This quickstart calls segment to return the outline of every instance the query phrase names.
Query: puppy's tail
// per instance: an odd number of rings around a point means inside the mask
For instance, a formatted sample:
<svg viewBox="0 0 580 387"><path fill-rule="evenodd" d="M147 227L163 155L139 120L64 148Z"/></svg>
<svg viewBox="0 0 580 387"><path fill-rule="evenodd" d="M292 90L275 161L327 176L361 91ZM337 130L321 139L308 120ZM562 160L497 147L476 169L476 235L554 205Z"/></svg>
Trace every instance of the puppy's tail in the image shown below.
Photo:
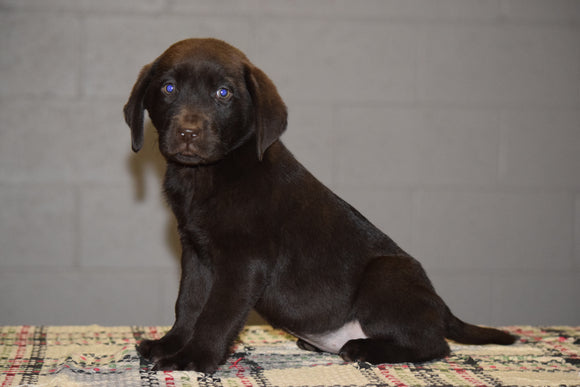
<svg viewBox="0 0 580 387"><path fill-rule="evenodd" d="M482 327L466 323L457 318L449 310L446 332L446 337L459 343L466 344L472 344L476 345L485 344L492 344L509 345L514 343L517 339L517 337L506 332L494 328Z"/></svg>

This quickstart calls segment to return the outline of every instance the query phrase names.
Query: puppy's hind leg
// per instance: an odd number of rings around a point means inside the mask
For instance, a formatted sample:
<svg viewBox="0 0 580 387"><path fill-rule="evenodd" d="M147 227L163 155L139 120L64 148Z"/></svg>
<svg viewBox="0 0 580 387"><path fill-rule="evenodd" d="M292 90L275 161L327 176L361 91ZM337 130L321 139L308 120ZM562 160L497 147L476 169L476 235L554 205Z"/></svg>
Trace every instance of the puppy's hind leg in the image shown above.
<svg viewBox="0 0 580 387"><path fill-rule="evenodd" d="M355 314L367 338L348 341L340 350L340 354L346 361L365 361L376 364L381 363L416 362L426 361L447 356L450 350L445 338L445 326L446 306L435 292L420 264L410 256L398 256L394 257L377 257L369 263L363 276L355 304Z"/></svg>
<svg viewBox="0 0 580 387"><path fill-rule="evenodd" d="M372 364L389 363L414 362L421 362L444 357L449 354L449 348L447 344L444 340L429 343L432 351L425 351L421 348L417 348L400 344L390 339L373 338L369 339L358 339L348 341L341 349L339 354L345 361L354 362L368 362Z"/></svg>

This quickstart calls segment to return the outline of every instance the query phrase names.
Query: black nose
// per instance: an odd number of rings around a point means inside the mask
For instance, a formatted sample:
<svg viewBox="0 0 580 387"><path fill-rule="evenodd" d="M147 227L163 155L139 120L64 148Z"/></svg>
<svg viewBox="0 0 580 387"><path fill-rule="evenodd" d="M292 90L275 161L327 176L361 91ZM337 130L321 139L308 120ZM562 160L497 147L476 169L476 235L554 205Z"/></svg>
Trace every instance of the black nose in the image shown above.
<svg viewBox="0 0 580 387"><path fill-rule="evenodd" d="M189 142L193 141L198 137L200 132L199 130L200 129L183 127L179 129L178 133L179 135L184 141Z"/></svg>

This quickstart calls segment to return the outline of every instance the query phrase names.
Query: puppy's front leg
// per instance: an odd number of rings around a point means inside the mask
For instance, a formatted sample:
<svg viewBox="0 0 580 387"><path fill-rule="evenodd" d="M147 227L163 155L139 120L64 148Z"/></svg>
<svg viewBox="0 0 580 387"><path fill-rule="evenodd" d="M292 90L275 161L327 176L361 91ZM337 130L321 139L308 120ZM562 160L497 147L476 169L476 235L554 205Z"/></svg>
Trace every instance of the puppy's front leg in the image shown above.
<svg viewBox="0 0 580 387"><path fill-rule="evenodd" d="M156 363L162 359L170 356L176 353L190 340L193 335L195 324L206 302L210 292L212 279L210 269L201 262L193 249L185 244L183 244L183 251L181 259L181 276L179 292L175 308L176 321L170 331L162 338L158 340L145 340L137 347L138 351L143 357Z"/></svg>
<svg viewBox="0 0 580 387"><path fill-rule="evenodd" d="M210 373L216 371L219 365L225 361L229 353L230 347L242 328L249 312L259 296L262 282L255 274L245 273L241 270L230 267L227 273L219 272L215 274L215 281L211 290L210 296L198 320L192 337L186 345L174 355L160 360L157 364L156 370L194 370L200 372Z"/></svg>

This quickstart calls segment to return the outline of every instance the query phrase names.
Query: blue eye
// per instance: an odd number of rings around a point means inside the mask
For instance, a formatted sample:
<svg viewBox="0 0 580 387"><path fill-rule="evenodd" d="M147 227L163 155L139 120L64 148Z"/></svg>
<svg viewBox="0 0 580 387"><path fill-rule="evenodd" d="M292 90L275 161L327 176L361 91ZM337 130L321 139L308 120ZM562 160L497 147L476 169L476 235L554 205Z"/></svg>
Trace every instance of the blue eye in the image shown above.
<svg viewBox="0 0 580 387"><path fill-rule="evenodd" d="M221 87L223 88L219 88L216 93L216 96L221 99L227 99L231 98L232 94L227 88Z"/></svg>
<svg viewBox="0 0 580 387"><path fill-rule="evenodd" d="M175 87L172 83L168 83L163 87L163 91L167 94L170 94L174 92L175 91Z"/></svg>

